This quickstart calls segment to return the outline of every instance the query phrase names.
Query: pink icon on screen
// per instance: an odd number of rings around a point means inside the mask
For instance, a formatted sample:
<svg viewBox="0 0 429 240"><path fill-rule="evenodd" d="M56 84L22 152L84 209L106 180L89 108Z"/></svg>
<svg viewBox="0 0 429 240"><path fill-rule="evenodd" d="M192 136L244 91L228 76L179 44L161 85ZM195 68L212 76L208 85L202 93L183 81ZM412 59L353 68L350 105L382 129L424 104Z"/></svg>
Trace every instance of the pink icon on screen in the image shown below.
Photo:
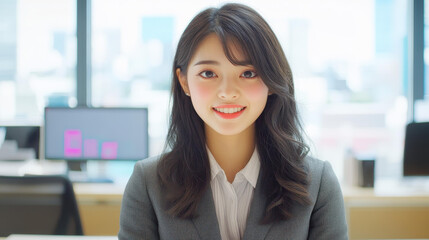
<svg viewBox="0 0 429 240"><path fill-rule="evenodd" d="M81 157L82 155L82 134L80 130L66 130L64 134L64 153L65 157Z"/></svg>
<svg viewBox="0 0 429 240"><path fill-rule="evenodd" d="M84 142L84 157L87 158L97 158L98 156L98 143L96 139L85 139Z"/></svg>
<svg viewBox="0 0 429 240"><path fill-rule="evenodd" d="M118 143L116 142L104 142L102 143L101 158L104 159L116 159L117 157Z"/></svg>

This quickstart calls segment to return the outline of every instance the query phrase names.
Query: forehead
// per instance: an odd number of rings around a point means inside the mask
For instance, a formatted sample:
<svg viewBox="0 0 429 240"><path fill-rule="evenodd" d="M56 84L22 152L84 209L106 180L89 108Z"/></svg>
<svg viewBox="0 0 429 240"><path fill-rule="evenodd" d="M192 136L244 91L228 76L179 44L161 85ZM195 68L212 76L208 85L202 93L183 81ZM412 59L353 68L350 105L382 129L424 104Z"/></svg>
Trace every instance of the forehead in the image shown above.
<svg viewBox="0 0 429 240"><path fill-rule="evenodd" d="M248 60L241 46L237 40L229 39L226 43L226 50L224 47L221 40L215 33L211 33L202 40L198 45L193 55L190 62L202 61L203 60L227 59L228 61L239 62L247 62Z"/></svg>

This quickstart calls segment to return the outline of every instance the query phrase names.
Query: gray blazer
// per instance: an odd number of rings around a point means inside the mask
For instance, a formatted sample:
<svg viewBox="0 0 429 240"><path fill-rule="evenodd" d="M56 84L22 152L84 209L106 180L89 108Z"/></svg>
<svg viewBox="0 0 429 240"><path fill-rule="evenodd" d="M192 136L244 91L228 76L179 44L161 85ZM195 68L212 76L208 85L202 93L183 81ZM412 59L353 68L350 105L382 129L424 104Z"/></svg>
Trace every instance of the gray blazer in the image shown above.
<svg viewBox="0 0 429 240"><path fill-rule="evenodd" d="M206 191L198 207L198 217L191 220L185 220L172 217L165 212L161 205L161 199L162 193L157 175L158 156L140 161L136 164L132 175L126 187L122 202L120 221L119 239L130 240L138 239L153 240L159 239L168 240L192 240L196 239L203 240L221 240L216 214L211 188ZM304 160L309 168L311 180L309 191L312 204L305 206L294 206L291 210L294 216L289 220L263 225L259 224L265 210L265 204L266 198L261 189L261 178L258 179L248 217L243 240L266 240L289 239L293 240L310 239L325 240L348 239L343 198L338 181L329 163L308 157Z"/></svg>

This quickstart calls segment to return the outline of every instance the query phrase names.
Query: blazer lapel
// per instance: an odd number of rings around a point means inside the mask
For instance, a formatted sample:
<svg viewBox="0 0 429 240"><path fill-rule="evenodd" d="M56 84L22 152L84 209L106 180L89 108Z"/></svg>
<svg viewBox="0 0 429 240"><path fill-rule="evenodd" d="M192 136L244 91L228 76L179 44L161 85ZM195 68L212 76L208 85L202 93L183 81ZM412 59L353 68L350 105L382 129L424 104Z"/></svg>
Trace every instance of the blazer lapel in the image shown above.
<svg viewBox="0 0 429 240"><path fill-rule="evenodd" d="M201 240L221 240L220 232L215 209L214 202L212 195L211 187L209 186L203 196L199 204L197 212L198 216L192 220L197 230Z"/></svg>
<svg viewBox="0 0 429 240"><path fill-rule="evenodd" d="M260 171L252 202L247 220L246 227L243 239L250 240L261 240L265 238L269 230L273 224L272 223L268 224L260 224L265 212L266 201L266 197L263 192L262 185L262 175Z"/></svg>

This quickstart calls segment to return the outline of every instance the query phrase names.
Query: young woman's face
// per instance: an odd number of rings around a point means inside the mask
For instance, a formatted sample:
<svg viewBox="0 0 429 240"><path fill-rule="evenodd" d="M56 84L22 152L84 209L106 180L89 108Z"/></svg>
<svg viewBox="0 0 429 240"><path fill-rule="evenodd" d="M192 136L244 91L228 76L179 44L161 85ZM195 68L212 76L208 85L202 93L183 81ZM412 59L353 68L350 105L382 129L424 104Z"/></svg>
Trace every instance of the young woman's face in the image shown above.
<svg viewBox="0 0 429 240"><path fill-rule="evenodd" d="M210 34L203 40L197 48L188 66L187 76L182 76L179 68L177 74L184 91L190 95L193 106L197 113L204 122L206 126L223 135L233 135L238 134L250 127L254 127L254 122L261 114L266 104L268 95L268 88L251 65L244 66L234 65L228 60L225 54L221 43L218 37L214 34ZM240 48L231 43L229 47L235 57L240 61L246 60Z"/></svg>

